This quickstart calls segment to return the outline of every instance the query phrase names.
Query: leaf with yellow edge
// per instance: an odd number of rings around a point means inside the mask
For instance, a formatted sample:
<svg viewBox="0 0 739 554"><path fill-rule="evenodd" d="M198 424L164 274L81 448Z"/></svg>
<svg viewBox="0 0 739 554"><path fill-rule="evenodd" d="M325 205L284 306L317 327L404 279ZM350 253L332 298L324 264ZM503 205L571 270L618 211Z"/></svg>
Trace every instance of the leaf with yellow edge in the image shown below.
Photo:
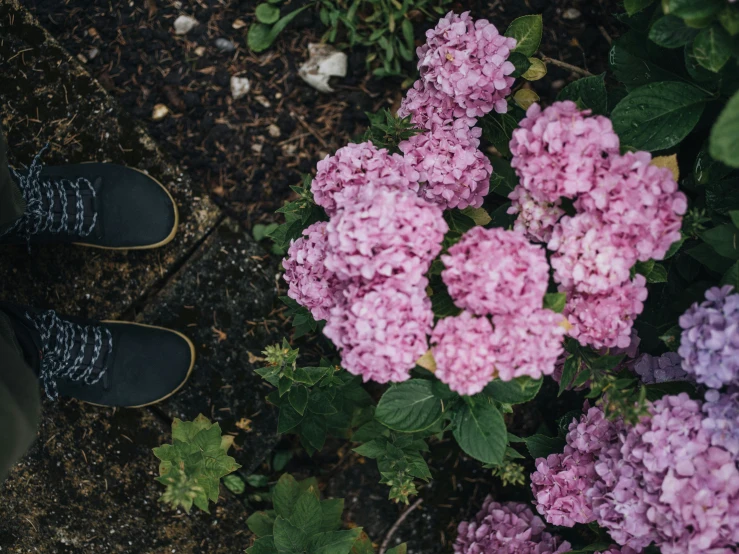
<svg viewBox="0 0 739 554"><path fill-rule="evenodd" d="M436 368L436 363L431 350L429 350L416 361L416 366L417 365L435 374Z"/></svg>
<svg viewBox="0 0 739 554"><path fill-rule="evenodd" d="M540 59L531 57L529 61L531 64L529 68L522 76L525 79L529 81L535 81L543 78L547 73L547 67L545 63Z"/></svg>
<svg viewBox="0 0 739 554"><path fill-rule="evenodd" d="M519 89L514 95L514 100L523 110L527 110L531 105L539 101L541 99L536 92L530 89Z"/></svg>
<svg viewBox="0 0 739 554"><path fill-rule="evenodd" d="M679 180L679 170L677 158L677 154L672 154L674 155L656 157L652 159L651 165L658 167L670 169L676 182Z"/></svg>
<svg viewBox="0 0 739 554"><path fill-rule="evenodd" d="M462 213L471 218L478 225L484 226L491 222L492 218L485 209L481 208L475 208L469 207L462 210Z"/></svg>

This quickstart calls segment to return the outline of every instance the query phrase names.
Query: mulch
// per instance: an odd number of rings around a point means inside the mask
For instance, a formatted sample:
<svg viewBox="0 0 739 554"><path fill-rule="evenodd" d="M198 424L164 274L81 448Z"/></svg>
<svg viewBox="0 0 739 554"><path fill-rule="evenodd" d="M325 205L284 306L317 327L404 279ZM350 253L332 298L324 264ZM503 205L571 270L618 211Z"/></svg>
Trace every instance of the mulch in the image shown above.
<svg viewBox="0 0 739 554"><path fill-rule="evenodd" d="M257 1L219 0L29 0L28 5L44 25L72 54L77 56L125 109L143 122L168 155L193 177L227 213L247 226L276 219L273 213L291 193L289 186L301 182L301 174L314 171L316 162L362 133L367 123L365 112L398 105L402 95L400 79L373 80L365 67L366 51L360 47L349 53L349 76L334 83L335 94L319 93L301 80L296 71L307 55L307 44L320 41L323 30L314 9L305 10L280 36L270 50L256 55L246 47L246 31L253 20ZM487 17L503 30L515 17L532 13L544 13L545 31L542 53L600 74L605 70L610 39L619 33L610 14L619 10L617 2L605 0L474 0L452 4L454 11L472 10L474 17ZM552 99L558 90L576 75L552 66L548 77L533 86L544 99ZM174 35L173 21L182 13L196 18L201 24L185 36ZM235 101L230 94L230 77L248 77L252 91ZM156 104L166 104L170 114L159 122L151 119ZM229 39L236 49L225 54L214 45L217 38ZM304 4L306 0L287 0L281 5L284 13ZM417 24L418 38L430 24Z"/></svg>

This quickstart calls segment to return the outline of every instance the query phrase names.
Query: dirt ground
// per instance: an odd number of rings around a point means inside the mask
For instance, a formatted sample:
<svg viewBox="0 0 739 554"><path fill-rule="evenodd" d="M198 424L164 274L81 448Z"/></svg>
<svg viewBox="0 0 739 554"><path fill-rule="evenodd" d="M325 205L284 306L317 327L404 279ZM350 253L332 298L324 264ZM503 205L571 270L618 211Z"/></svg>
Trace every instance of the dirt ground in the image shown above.
<svg viewBox="0 0 739 554"><path fill-rule="evenodd" d="M108 91L134 116L142 121L166 152L196 180L205 184L213 199L230 215L249 226L258 221L274 219L273 211L290 195L289 185L300 183L300 174L314 171L316 162L362 132L367 122L365 112L399 104L402 94L401 79L374 80L365 69L366 50L349 51L349 76L335 81L336 94L321 94L303 82L296 71L307 55L307 43L319 41L323 30L315 10L307 9L281 34L272 48L257 56L246 47L246 30L253 20L257 0L148 0L139 3L128 0L28 0L27 4L45 27L73 54L77 56ZM546 24L541 53L599 74L604 71L610 40L620 32L609 15L620 10L616 0L469 0L451 5L456 12L471 10L474 17L487 17L503 30L517 16L542 12ZM550 66L550 75L534 86L543 98L551 98L575 74ZM238 101L231 98L229 82L232 75L249 78L252 91ZM195 17L201 24L185 36L174 35L173 22L181 13ZM155 104L165 104L171 113L161 121L151 119ZM214 44L219 37L231 41L236 49L230 53L221 52ZM305 0L286 0L283 14ZM417 23L417 38L433 23Z"/></svg>

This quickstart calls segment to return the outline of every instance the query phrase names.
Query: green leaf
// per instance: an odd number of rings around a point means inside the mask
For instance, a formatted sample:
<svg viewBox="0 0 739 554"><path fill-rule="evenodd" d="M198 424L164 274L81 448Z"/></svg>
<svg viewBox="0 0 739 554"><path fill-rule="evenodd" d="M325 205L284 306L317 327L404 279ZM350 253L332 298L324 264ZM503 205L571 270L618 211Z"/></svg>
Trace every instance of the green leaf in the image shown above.
<svg viewBox="0 0 739 554"><path fill-rule="evenodd" d="M278 422L278 433L283 434L292 430L298 426L303 420L303 416L296 411L292 406L285 404L280 407Z"/></svg>
<svg viewBox="0 0 739 554"><path fill-rule="evenodd" d="M686 254L694 259L711 271L721 274L729 270L732 264L732 262L727 258L716 255L716 252L710 245L703 243L685 251Z"/></svg>
<svg viewBox="0 0 739 554"><path fill-rule="evenodd" d="M279 554L301 554L305 552L305 548L308 543L308 539L304 532L303 532L287 520L280 516L275 519L274 530L274 543Z"/></svg>
<svg viewBox="0 0 739 554"><path fill-rule="evenodd" d="M397 546L386 551L386 554L407 554L407 545L408 544L404 543Z"/></svg>
<svg viewBox="0 0 739 554"><path fill-rule="evenodd" d="M566 293L548 293L544 295L543 308L552 310L557 313L561 313L564 309L566 304Z"/></svg>
<svg viewBox="0 0 739 554"><path fill-rule="evenodd" d="M278 21L280 14L280 9L268 3L262 3L257 6L255 11L256 19L261 23L270 25Z"/></svg>
<svg viewBox="0 0 739 554"><path fill-rule="evenodd" d="M223 483L226 487L230 491L235 494L242 494L245 489L245 484L242 478L237 475L231 474L223 477Z"/></svg>
<svg viewBox="0 0 739 554"><path fill-rule="evenodd" d="M295 505L294 510L289 519L290 523L300 530L307 536L311 536L321 531L322 513L320 502L313 492L304 492L299 497Z"/></svg>
<svg viewBox="0 0 739 554"><path fill-rule="evenodd" d="M325 442L327 429L325 418L319 415L315 416L310 414L301 424L300 431L300 436L307 441L309 445L319 451L323 448Z"/></svg>
<svg viewBox="0 0 739 554"><path fill-rule="evenodd" d="M729 285L733 286L735 290L739 290L739 261L733 265L729 269L723 276L721 280L721 285Z"/></svg>
<svg viewBox="0 0 739 554"><path fill-rule="evenodd" d="M736 140L739 135L739 92L736 92L729 101L719 116L711 131L710 140L710 155L715 159L733 168L739 168L739 141Z"/></svg>
<svg viewBox="0 0 739 554"><path fill-rule="evenodd" d="M700 19L710 17L719 12L723 6L723 0L669 0L668 5L669 13L687 19Z"/></svg>
<svg viewBox="0 0 739 554"><path fill-rule="evenodd" d="M279 34L300 12L312 6L312 4L307 4L301 8L297 9L278 20L274 25L270 26L263 23L257 23L251 25L247 34L247 43L250 49L257 53L265 50L271 46Z"/></svg>
<svg viewBox="0 0 739 554"><path fill-rule="evenodd" d="M485 463L498 464L502 462L507 444L507 431L503 417L498 409L492 404L483 400L464 404L455 415L453 434L462 450L472 457Z"/></svg>
<svg viewBox="0 0 739 554"><path fill-rule="evenodd" d="M629 16L631 16L647 7L652 4L655 0L624 0L624 7Z"/></svg>
<svg viewBox="0 0 739 554"><path fill-rule="evenodd" d="M307 388L302 386L295 386L290 389L288 397L291 405L301 416L304 415L306 407L308 403L309 394Z"/></svg>
<svg viewBox="0 0 739 554"><path fill-rule="evenodd" d="M739 34L739 10L727 5L718 17L719 21L726 31L732 36Z"/></svg>
<svg viewBox="0 0 739 554"><path fill-rule="evenodd" d="M512 51L521 53L528 57L533 55L538 49L541 42L543 30L543 21L541 15L530 15L517 18L513 21L505 32L505 36L515 38L517 42L516 46Z"/></svg>
<svg viewBox="0 0 739 554"><path fill-rule="evenodd" d="M507 198L510 193L514 190L519 181L518 177L510 165L510 161L498 156L491 158L491 163L493 167L493 171L490 180L490 191L503 197Z"/></svg>
<svg viewBox="0 0 739 554"><path fill-rule="evenodd" d="M340 531L326 532L315 535L309 539L307 550L309 554L349 554L355 541L356 541L362 532L362 528Z"/></svg>
<svg viewBox="0 0 739 554"><path fill-rule="evenodd" d="M682 47L691 42L698 35L698 30L688 27L682 18L672 15L666 15L657 20L650 29L649 34L650 39L660 46L671 49Z"/></svg>
<svg viewBox="0 0 739 554"><path fill-rule="evenodd" d="M527 376L524 376L505 382L498 379L493 380L485 387L484 392L494 400L501 403L512 404L518 404L527 402L533 399L538 393L542 385L543 379L535 380Z"/></svg>
<svg viewBox="0 0 739 554"><path fill-rule="evenodd" d="M662 67L650 58L645 45L640 42L637 35L631 33L627 34L615 41L609 55L609 63L616 78L630 90L636 87L657 81L672 81L680 78L677 74Z"/></svg>
<svg viewBox="0 0 739 554"><path fill-rule="evenodd" d="M521 76L528 71L532 64L527 56L522 53L518 52L512 52L509 57L508 61L509 61L514 65L515 69L513 73L511 73L511 77L517 78Z"/></svg>
<svg viewBox="0 0 739 554"><path fill-rule="evenodd" d="M256 512L247 518L247 527L258 537L268 536L273 534L273 529L275 518L274 512L269 512L259 511L261 512Z"/></svg>
<svg viewBox="0 0 739 554"><path fill-rule="evenodd" d="M545 436L547 435L537 434L530 437L525 438L525 441L527 448L534 459L541 458L545 458L550 454L560 452L562 451L565 445L565 440L562 438Z"/></svg>
<svg viewBox="0 0 739 554"><path fill-rule="evenodd" d="M273 490L272 497L274 508L277 515L287 519L292 515L296 503L301 493L300 486L291 474L283 474L278 481Z"/></svg>
<svg viewBox="0 0 739 554"><path fill-rule="evenodd" d="M583 109L591 109L594 114L606 115L608 111L608 97L605 85L605 74L587 77L575 81L564 87L559 93L557 97L558 100L570 100L575 102Z"/></svg>
<svg viewBox="0 0 739 554"><path fill-rule="evenodd" d="M645 385L647 399L653 402L661 398L666 395L676 395L685 392L689 394L695 394L695 386L689 382L685 381L672 381L670 382L656 383Z"/></svg>
<svg viewBox="0 0 739 554"><path fill-rule="evenodd" d="M325 532L333 531L339 529L342 524L342 516L344 509L344 499L330 499L321 501L320 505L321 513L321 522L320 531Z"/></svg>
<svg viewBox="0 0 739 554"><path fill-rule="evenodd" d="M624 359L625 355L605 355L597 357L590 365L591 369L601 371L608 371L613 369L617 367Z"/></svg>
<svg viewBox="0 0 739 554"><path fill-rule="evenodd" d="M570 355L565 361L561 378L560 379L558 396L568 389L573 382L579 370L581 365L579 357Z"/></svg>
<svg viewBox="0 0 739 554"><path fill-rule="evenodd" d="M246 550L246 554L278 554L277 550L274 543L274 537L270 535L258 539L251 547Z"/></svg>
<svg viewBox="0 0 739 554"><path fill-rule="evenodd" d="M731 57L732 51L732 40L728 33L719 25L715 24L702 30L695 39L693 43L693 54L700 65L712 72L718 73Z"/></svg>
<svg viewBox="0 0 739 554"><path fill-rule="evenodd" d="M698 122L703 111L707 98L704 93L692 86L679 82L660 82L639 87L626 96L614 109L611 116L615 130L621 139L622 144L641 150L652 151L670 148L679 143L689 134Z"/></svg>
<svg viewBox="0 0 739 554"><path fill-rule="evenodd" d="M407 432L417 432L422 431L430 427L442 417L442 403L434 394L432 382L424 379L412 379L401 383L394 384L384 393L375 411L375 418L392 430Z"/></svg>
<svg viewBox="0 0 739 554"><path fill-rule="evenodd" d="M448 224L450 230L455 231L462 234L476 226L475 220L471 217L458 210L448 210L444 212L444 217Z"/></svg>
<svg viewBox="0 0 739 554"><path fill-rule="evenodd" d="M387 453L387 441L383 439L379 440L373 440L361 445L358 447L353 449L356 453L367 458L374 459L384 455Z"/></svg>
<svg viewBox="0 0 739 554"><path fill-rule="evenodd" d="M493 111L478 120L483 132L483 139L490 141L502 156L510 156L511 152L509 146L513 131L518 127L518 121L509 113L501 114Z"/></svg>
<svg viewBox="0 0 739 554"><path fill-rule="evenodd" d="M714 249L721 256L735 260L739 260L739 231L733 224L725 224L705 231L700 235L702 239Z"/></svg>

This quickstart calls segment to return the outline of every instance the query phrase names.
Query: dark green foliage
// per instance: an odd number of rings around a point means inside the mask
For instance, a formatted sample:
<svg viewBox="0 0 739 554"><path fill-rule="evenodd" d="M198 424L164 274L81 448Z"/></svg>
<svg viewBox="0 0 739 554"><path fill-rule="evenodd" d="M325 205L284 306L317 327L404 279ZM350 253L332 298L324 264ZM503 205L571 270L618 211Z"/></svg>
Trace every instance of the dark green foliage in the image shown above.
<svg viewBox="0 0 739 554"><path fill-rule="evenodd" d="M217 502L218 498L220 479L242 467L226 454L234 439L230 436L222 436L220 426L212 423L201 413L193 422L187 422L175 419L172 425L172 443L153 449L154 455L160 460L158 481L168 487L159 500L175 507L182 506L188 513L194 503L201 510L208 512L209 501Z"/></svg>
<svg viewBox="0 0 739 554"><path fill-rule="evenodd" d="M386 109L375 114L367 113L369 121L369 127L362 138L362 142L371 141L376 148L385 148L392 153L400 153L398 146L400 143L423 131L415 127L410 121L410 116L406 118L400 118L392 114L390 110Z"/></svg>

